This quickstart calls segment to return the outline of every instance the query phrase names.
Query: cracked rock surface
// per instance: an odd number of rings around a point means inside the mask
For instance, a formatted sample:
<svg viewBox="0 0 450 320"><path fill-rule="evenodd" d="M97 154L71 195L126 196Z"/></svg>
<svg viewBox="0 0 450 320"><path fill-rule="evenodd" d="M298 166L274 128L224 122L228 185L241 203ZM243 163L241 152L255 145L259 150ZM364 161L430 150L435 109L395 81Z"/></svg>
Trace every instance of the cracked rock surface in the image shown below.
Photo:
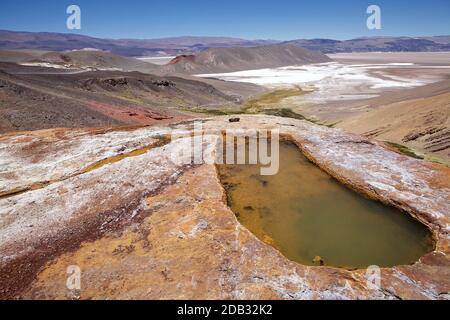
<svg viewBox="0 0 450 320"><path fill-rule="evenodd" d="M228 117L217 117L205 121L203 146L215 145L218 131L233 128L279 129L281 134L295 142L308 158L341 182L363 194L403 210L429 227L436 241L436 249L412 265L381 269L381 287L374 289L366 283L365 270L350 271L336 268L304 266L288 260L275 249L259 240L239 223L232 211L227 207L225 191L221 185L214 165L205 163L187 165L172 159L172 155L191 142L189 137L181 137L163 145L155 143L173 130L190 134L191 124L182 124L169 128L146 127L121 130L49 130L0 136L0 191L3 195L0 200L0 298L53 299L357 299L448 299L450 290L449 236L450 198L450 169L442 165L416 160L394 152L380 144L359 136L297 120L264 116L241 116L239 122L230 123ZM81 269L81 290L67 289L67 268L74 265ZM145 152L104 163L86 171L94 163L148 147Z"/></svg>

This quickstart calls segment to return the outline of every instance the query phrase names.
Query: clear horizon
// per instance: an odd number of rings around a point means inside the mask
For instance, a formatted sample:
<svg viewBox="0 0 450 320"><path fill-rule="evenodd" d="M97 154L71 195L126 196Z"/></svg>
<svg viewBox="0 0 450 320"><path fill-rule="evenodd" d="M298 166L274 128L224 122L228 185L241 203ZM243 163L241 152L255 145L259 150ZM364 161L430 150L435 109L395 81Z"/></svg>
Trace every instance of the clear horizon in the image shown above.
<svg viewBox="0 0 450 320"><path fill-rule="evenodd" d="M132 0L128 2L97 0L62 1L40 0L31 2L22 0L3 0L0 15L0 29L14 31L70 33L100 38L123 39L150 39L189 36L228 37L252 40L257 39L283 40L324 38L328 39L345 40L363 37L397 36L406 36L410 37L450 35L450 0L411 1L401 0L394 1L380 0L376 1L356 0L338 1L324 0L311 2L294 0L270 1L240 1L230 0L225 3L215 3L205 0L199 0L188 3L181 1L173 1L169 4L155 1ZM81 30L68 30L65 23L68 16L65 9L72 4L81 6L82 26ZM371 3L381 7L382 30L370 30L366 28L367 8Z"/></svg>
<svg viewBox="0 0 450 320"><path fill-rule="evenodd" d="M225 38L245 40L254 41L262 40L263 41L280 41L303 40L314 40L318 39L335 40L344 41L348 40L352 40L360 38L368 38L393 37L391 38L403 37L416 38L429 37L450 36L450 32L447 34L428 34L409 36L402 35L394 36L389 35L367 36L362 36L351 38L344 39L326 38L298 38L286 39L258 38L250 38L236 37L224 35L193 35L189 34L185 35L178 35L162 37L132 38L128 37L124 38L102 37L94 36L80 32L65 32L43 31L12 30L10 29L0 29L0 31L16 32L23 33L48 33L67 34L84 36L101 39L120 40L151 40L185 38L191 37L194 38Z"/></svg>

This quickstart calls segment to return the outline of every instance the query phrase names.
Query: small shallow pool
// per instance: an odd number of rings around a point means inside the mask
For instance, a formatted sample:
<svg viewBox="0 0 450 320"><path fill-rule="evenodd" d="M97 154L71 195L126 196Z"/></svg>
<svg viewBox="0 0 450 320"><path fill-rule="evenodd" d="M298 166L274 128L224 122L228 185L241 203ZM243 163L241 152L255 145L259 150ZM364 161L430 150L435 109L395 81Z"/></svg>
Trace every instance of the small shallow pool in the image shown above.
<svg viewBox="0 0 450 320"><path fill-rule="evenodd" d="M237 216L239 221L263 241L275 247L289 259L307 265L323 265L353 269L377 265L381 267L391 267L397 265L412 264L425 254L433 250L434 244L430 230L408 215L396 209L366 198L342 185L306 159L296 145L290 142L280 142L280 168L278 174L273 176L260 176L260 165L219 165L218 169L221 181L227 192L228 204Z"/></svg>

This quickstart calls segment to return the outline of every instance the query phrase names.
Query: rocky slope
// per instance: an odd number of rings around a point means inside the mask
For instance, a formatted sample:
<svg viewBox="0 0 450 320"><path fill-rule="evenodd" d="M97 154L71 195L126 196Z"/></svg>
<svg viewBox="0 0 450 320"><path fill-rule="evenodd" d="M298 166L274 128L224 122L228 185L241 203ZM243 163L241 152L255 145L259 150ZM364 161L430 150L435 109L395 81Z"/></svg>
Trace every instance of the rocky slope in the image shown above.
<svg viewBox="0 0 450 320"><path fill-rule="evenodd" d="M386 141L394 142L401 145L405 145L421 153L430 154L441 158L450 163L450 93L425 98L409 100L386 105L345 120L337 125L337 126L356 133L362 134L368 137Z"/></svg>
<svg viewBox="0 0 450 320"><path fill-rule="evenodd" d="M165 77L135 72L108 71L60 73L51 68L18 67L13 64L0 64L0 132L20 131L64 127L74 128L113 125L122 125L166 123L186 118L186 114L178 110L181 109L213 104L234 104L241 98L233 93L233 88L224 86L228 93L224 93L213 86L204 82L176 77ZM3 73L1 69L9 71Z"/></svg>
<svg viewBox="0 0 450 320"><path fill-rule="evenodd" d="M301 65L315 63L329 62L332 60L322 53L312 51L293 45L270 45L248 48L216 48L207 50L195 55L180 56L176 58L164 68L168 72L175 72L195 74L229 72L254 69L271 68L293 65Z"/></svg>
<svg viewBox="0 0 450 320"><path fill-rule="evenodd" d="M132 58L125 57L104 51L86 50L59 52L32 50L0 50L0 61L22 64L32 66L50 66L54 68L81 70L80 69L131 71L138 71L144 73L149 73L156 72L159 68L158 66L147 62Z"/></svg>
<svg viewBox="0 0 450 320"><path fill-rule="evenodd" d="M50 130L0 136L1 173L0 186L3 195L0 201L0 298L81 299L399 299L449 299L450 283L449 237L450 225L450 168L413 159L391 151L363 137L297 120L264 116L241 116L239 122L230 123L228 117L209 119L204 124L204 146L215 146L218 130L254 128L267 129L278 128L282 134L295 142L309 158L337 179L364 194L404 210L431 228L436 240L436 249L422 258L414 265L383 269L380 289L368 288L364 270L350 271L325 267L308 267L289 261L272 247L260 241L237 221L236 217L226 204L225 195L214 166L209 164L187 165L173 161L172 155L190 143L191 122L170 127L152 127L123 130ZM71 291L66 288L67 268L75 264L82 270L81 291ZM178 132L178 138L169 142L164 136Z"/></svg>

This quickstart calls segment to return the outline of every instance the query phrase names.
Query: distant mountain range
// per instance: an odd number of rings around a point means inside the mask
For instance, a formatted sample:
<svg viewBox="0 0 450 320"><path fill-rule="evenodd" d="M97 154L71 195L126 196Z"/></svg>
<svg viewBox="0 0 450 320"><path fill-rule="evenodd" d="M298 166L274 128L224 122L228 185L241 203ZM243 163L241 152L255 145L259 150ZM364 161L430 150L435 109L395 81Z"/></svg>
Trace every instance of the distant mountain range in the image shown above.
<svg viewBox="0 0 450 320"><path fill-rule="evenodd" d="M209 48L246 47L250 47L278 43L278 41L264 40L247 40L234 38L220 37L180 37L156 39L103 39L74 34L52 33L41 32L37 33L29 32L19 32L0 30L0 49L36 49L50 51L55 51L78 50L86 48L93 48L107 51L124 56L146 56L169 55L177 55L185 53L193 53L205 50Z"/></svg>
<svg viewBox="0 0 450 320"><path fill-rule="evenodd" d="M325 53L336 53L359 52L421 52L444 51L450 51L450 36L436 36L434 37L420 37L416 38L406 37L380 37L360 38L342 41L326 39L296 40L286 42L292 44L293 44L312 50L316 50Z"/></svg>
<svg viewBox="0 0 450 320"><path fill-rule="evenodd" d="M53 51L80 50L86 48L93 48L107 51L124 56L142 56L177 55L195 53L211 48L252 47L281 43L292 44L312 50L320 51L324 53L355 52L370 52L374 51L397 52L450 51L450 36L418 37L380 37L360 38L342 41L329 39L314 39L306 40L302 39L289 41L263 40L249 40L225 37L181 37L154 39L104 39L74 34L38 32L20 32L0 30L0 49L35 49Z"/></svg>

